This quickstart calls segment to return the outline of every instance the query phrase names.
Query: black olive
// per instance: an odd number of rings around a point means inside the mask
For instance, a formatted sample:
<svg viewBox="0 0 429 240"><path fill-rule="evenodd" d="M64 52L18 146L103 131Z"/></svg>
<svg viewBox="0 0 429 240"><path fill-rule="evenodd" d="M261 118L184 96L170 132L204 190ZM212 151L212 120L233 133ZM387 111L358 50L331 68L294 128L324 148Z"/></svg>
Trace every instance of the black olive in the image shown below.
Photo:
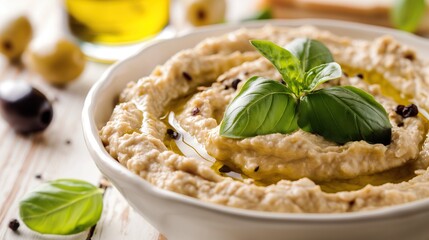
<svg viewBox="0 0 429 240"><path fill-rule="evenodd" d="M34 133L42 131L48 127L53 117L53 109L51 104L43 93L24 81L5 81L0 84L0 112L3 117L16 132L24 134Z"/></svg>

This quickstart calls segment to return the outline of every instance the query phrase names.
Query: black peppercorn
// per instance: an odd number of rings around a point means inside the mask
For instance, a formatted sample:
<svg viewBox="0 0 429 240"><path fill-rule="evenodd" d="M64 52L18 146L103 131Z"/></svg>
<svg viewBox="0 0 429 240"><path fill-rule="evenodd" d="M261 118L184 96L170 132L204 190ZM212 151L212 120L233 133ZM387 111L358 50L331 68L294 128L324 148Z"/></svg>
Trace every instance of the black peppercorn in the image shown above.
<svg viewBox="0 0 429 240"><path fill-rule="evenodd" d="M395 112L399 115L402 115L402 113L405 107L404 105L398 105L396 108Z"/></svg>
<svg viewBox="0 0 429 240"><path fill-rule="evenodd" d="M231 86L234 90L237 90L238 85L241 81L241 79L236 78L238 79L233 80Z"/></svg>
<svg viewBox="0 0 429 240"><path fill-rule="evenodd" d="M418 112L418 108L415 104L411 104L407 106L402 105L398 105L395 111L396 113L404 118L412 117L417 116Z"/></svg>
<svg viewBox="0 0 429 240"><path fill-rule="evenodd" d="M231 170L228 166L224 165L221 167L220 167L218 171L222 173L226 173L231 172Z"/></svg>
<svg viewBox="0 0 429 240"><path fill-rule="evenodd" d="M168 134L170 138L174 139L178 139L179 135L177 132L172 129L167 129L167 136Z"/></svg>
<svg viewBox="0 0 429 240"><path fill-rule="evenodd" d="M363 77L365 76L361 73L358 73L356 76L361 79L365 78Z"/></svg>
<svg viewBox="0 0 429 240"><path fill-rule="evenodd" d="M17 219L14 219L10 221L8 227L13 231L17 231L20 225L20 224Z"/></svg>
<svg viewBox="0 0 429 240"><path fill-rule="evenodd" d="M191 113L193 117L194 116L197 115L200 111L201 110L197 107L196 107L194 108L193 109Z"/></svg>
<svg viewBox="0 0 429 240"><path fill-rule="evenodd" d="M192 80L192 76L188 73L186 72L182 72L182 75L186 80L191 81Z"/></svg>
<svg viewBox="0 0 429 240"><path fill-rule="evenodd" d="M415 54L413 53L408 53L404 55L404 58L409 59L407 60L414 61L415 59Z"/></svg>

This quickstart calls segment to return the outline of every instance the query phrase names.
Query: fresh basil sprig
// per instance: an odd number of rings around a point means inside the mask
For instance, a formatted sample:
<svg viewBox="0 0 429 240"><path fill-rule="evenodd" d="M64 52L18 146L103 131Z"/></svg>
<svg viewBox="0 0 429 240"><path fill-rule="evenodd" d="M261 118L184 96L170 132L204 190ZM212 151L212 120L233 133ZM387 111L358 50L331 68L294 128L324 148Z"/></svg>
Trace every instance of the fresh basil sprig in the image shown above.
<svg viewBox="0 0 429 240"><path fill-rule="evenodd" d="M50 234L67 235L81 232L96 224L100 218L103 207L102 190L85 181L69 179L60 179L42 184L35 191L28 194L19 204L20 212L20 217L27 227L37 232L44 234Z"/></svg>
<svg viewBox="0 0 429 240"><path fill-rule="evenodd" d="M426 4L425 0L395 0L392 7L391 12L391 20L394 26L399 29L410 32L415 32L421 22L423 17L426 10Z"/></svg>
<svg viewBox="0 0 429 240"><path fill-rule="evenodd" d="M283 48L269 41L259 40L252 40L251 44L277 68L283 78L285 85L276 81L254 76L245 82L240 91L227 108L220 126L220 135L231 138L243 138L275 133L291 133L299 128L322 136L326 139L342 144L351 141L363 140L372 143L381 143L386 145L390 143L392 126L389 121L385 109L369 94L352 86L338 87L332 87L315 90L321 83L341 77L342 71L338 63L333 62L333 58L327 47L315 40L300 37Z"/></svg>

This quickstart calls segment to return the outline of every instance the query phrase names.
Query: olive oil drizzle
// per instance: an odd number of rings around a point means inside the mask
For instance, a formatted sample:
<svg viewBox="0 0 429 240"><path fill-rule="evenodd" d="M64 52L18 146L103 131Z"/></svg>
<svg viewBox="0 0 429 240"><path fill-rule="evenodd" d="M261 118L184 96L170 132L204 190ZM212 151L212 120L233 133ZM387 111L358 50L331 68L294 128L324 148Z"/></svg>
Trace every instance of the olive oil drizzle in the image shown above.
<svg viewBox="0 0 429 240"><path fill-rule="evenodd" d="M203 145L198 142L196 138L182 128L175 118L175 114L172 110L168 114L164 115L161 119L168 127L176 131L179 135L179 139L167 139L163 142L169 149L176 153L184 156L191 157L195 158L199 160L204 164L209 165L211 164L211 168L217 173L225 177L230 177L236 180L240 181L247 177L242 174L234 169L228 172L220 172L220 168L225 165L208 154Z"/></svg>
<svg viewBox="0 0 429 240"><path fill-rule="evenodd" d="M387 96L391 98L399 104L405 105L409 105L413 99L413 96L404 95L380 74L376 72L372 71L367 72L362 70L363 74L359 71L351 68L347 66L342 66L343 71L350 76L354 76L360 74L363 76L363 81L369 84L375 84L379 85L382 95ZM414 102L414 103L419 109L419 116L423 118L427 124L429 121L429 113L425 109L421 108L418 104Z"/></svg>
<svg viewBox="0 0 429 240"><path fill-rule="evenodd" d="M321 182L316 182L324 192L330 193L334 193L344 191L351 191L358 190L368 185L378 186L387 183L398 183L410 180L411 179L416 176L412 164L408 164L404 166L401 166L378 173L370 175L359 176L351 179L338 180L334 180Z"/></svg>
<svg viewBox="0 0 429 240"><path fill-rule="evenodd" d="M175 139L174 142L180 152L180 154L188 157L192 157L201 160L206 164L213 163L217 160L211 156L207 153L203 145L198 142L194 137L183 129L180 125L175 118L174 112L170 112L168 115L168 123L175 131L179 133L179 137L176 141Z"/></svg>

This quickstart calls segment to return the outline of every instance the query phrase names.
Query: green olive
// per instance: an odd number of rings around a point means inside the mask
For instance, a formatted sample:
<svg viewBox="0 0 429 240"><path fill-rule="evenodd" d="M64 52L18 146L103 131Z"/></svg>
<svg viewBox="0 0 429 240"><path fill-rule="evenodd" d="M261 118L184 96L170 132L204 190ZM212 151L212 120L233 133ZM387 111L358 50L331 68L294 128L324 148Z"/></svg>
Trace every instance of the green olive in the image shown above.
<svg viewBox="0 0 429 240"><path fill-rule="evenodd" d="M188 22L195 26L200 26L212 24L220 23L224 21L226 9L226 4L225 0L182 0L185 8L185 12L186 18Z"/></svg>
<svg viewBox="0 0 429 240"><path fill-rule="evenodd" d="M26 16L16 16L6 20L1 20L0 27L0 52L4 55L10 60L15 60L19 58L26 48L32 37L32 28L30 22Z"/></svg>
<svg viewBox="0 0 429 240"><path fill-rule="evenodd" d="M54 85L62 86L76 79L84 70L86 62L85 56L77 45L66 39L62 38L55 41L35 41L30 46L26 55L26 63L30 69L38 73L48 82Z"/></svg>

